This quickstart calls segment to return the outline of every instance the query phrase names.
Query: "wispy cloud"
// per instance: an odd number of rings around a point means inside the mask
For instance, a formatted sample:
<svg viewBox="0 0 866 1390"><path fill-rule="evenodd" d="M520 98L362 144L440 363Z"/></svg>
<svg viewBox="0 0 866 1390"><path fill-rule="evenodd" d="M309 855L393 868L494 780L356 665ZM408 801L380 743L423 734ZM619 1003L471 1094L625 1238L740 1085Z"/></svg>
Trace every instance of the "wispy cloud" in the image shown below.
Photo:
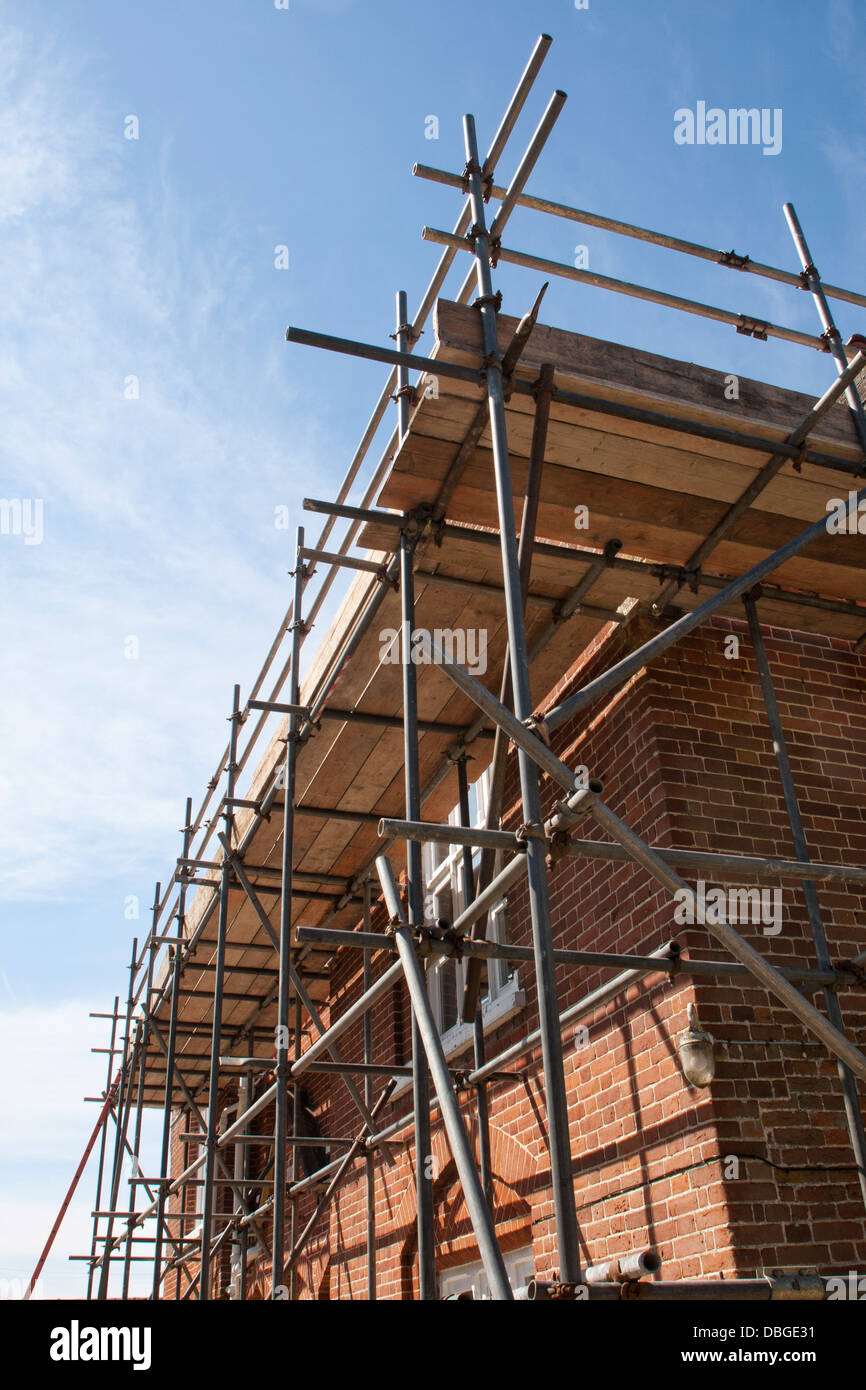
<svg viewBox="0 0 866 1390"><path fill-rule="evenodd" d="M0 1006L0 1051L5 1058L16 1057L16 1065L5 1068L4 1099L8 1121L0 1132L0 1164L25 1157L30 1162L58 1159L68 1161L70 1153L83 1152L85 1138L97 1116L81 1103L83 1094L100 1092L105 1078L105 1056L90 1054L90 1046L104 1046L107 1034L106 1020L89 1019L89 1004L79 998L51 1005Z"/></svg>
<svg viewBox="0 0 866 1390"><path fill-rule="evenodd" d="M22 535L0 534L0 571L5 599L0 616L5 675L0 728L4 745L2 894L7 898L64 896L85 861L91 876L146 862L161 831L175 827L184 795L197 792L221 750L232 682L253 677L286 602L287 534L273 530L273 507L295 501L307 471L301 461L323 449L315 429L296 414L286 430L286 392L274 393L276 344L250 366L228 346L263 309L262 292L254 290L247 228L229 217L200 245L172 173L170 145L153 155L125 138L117 113L101 110L83 66L44 39L5 28L0 46L0 296L4 321L0 342L0 402L5 422L0 457L0 494L7 499L41 498L44 536L40 545L25 545Z"/></svg>
<svg viewBox="0 0 866 1390"><path fill-rule="evenodd" d="M91 1019L87 1002L72 998L51 1006L0 1006L0 1056L16 1058L16 1066L7 1068L4 1077L4 1124L0 1132L0 1297L20 1297L57 1215L98 1114L97 1104L84 1105L82 1096L101 1094L106 1072L105 1054L92 1054L89 1049L107 1044L107 1021ZM95 1152L57 1237L40 1289L41 1297L81 1296L84 1265L69 1262L68 1256L89 1250L96 1165ZM148 1148L142 1147L144 1171L151 1173L155 1115L149 1115L145 1132ZM110 1128L109 1161L113 1150L113 1132Z"/></svg>

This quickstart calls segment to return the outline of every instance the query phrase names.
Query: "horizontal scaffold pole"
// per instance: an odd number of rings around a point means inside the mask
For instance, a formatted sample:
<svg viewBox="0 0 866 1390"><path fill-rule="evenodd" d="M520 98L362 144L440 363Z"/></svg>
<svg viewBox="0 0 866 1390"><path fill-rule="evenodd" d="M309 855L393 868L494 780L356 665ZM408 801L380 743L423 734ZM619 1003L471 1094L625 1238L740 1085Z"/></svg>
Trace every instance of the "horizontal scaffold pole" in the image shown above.
<svg viewBox="0 0 866 1390"><path fill-rule="evenodd" d="M732 326L739 332L761 339L776 338L824 352L829 351L822 337L671 294L513 249L498 246L497 255L499 260L613 292ZM439 229L424 227L421 234L425 240L455 249L472 252L472 242Z"/></svg>
<svg viewBox="0 0 866 1390"><path fill-rule="evenodd" d="M825 515L773 553L655 636L543 716L548 731L555 731L598 698L609 693L672 645L705 622L717 612L757 586L764 577L804 550L812 543L827 534ZM852 505L855 511L866 498L866 487L857 493Z"/></svg>
<svg viewBox="0 0 866 1390"><path fill-rule="evenodd" d="M552 955L556 964L570 966L593 966L615 969L627 968L639 974L660 972L675 975L711 977L742 977L749 974L748 967L740 963L683 959L674 950L670 961L651 954L647 956L562 949L556 949ZM466 939L453 930L439 940L432 932L415 945L420 956L438 958L456 957L531 962L533 958L532 948L482 939ZM349 932L334 928L302 928L298 928L299 940L313 945L374 951L383 950L393 953L397 948L392 938L371 932ZM855 975L841 970L778 967L785 978L818 987L822 985L857 984Z"/></svg>
<svg viewBox="0 0 866 1390"><path fill-rule="evenodd" d="M747 272L804 290L808 288L802 275L755 261L747 255L721 251L668 234L656 232L643 227L538 196L522 192L515 199L517 205L673 250L740 272ZM414 176L465 191L465 177L416 162L412 171ZM823 290L830 297L866 307L866 295L823 282ZM505 199L507 190L499 184L487 183L487 196L497 200Z"/></svg>
<svg viewBox="0 0 866 1390"><path fill-rule="evenodd" d="M708 439L765 454L776 453L792 460L838 471L857 474L862 472L864 462L801 447L682 416L673 415L605 398L557 387L556 403L691 436ZM484 388L484 375L473 369L460 367L432 358L421 358L392 349L309 333L299 328L287 331L316 347L351 353L358 348L394 364L418 368L433 376L458 377ZM409 519L404 514L305 499L304 508L311 511L403 529ZM512 377L510 388L516 393L532 397L535 389L533 382ZM845 372L846 384L866 365L866 354L858 353ZM804 334L799 336L813 346L820 341ZM837 389L842 377L832 384ZM727 315L734 322L739 316ZM544 262L549 267L556 263Z"/></svg>

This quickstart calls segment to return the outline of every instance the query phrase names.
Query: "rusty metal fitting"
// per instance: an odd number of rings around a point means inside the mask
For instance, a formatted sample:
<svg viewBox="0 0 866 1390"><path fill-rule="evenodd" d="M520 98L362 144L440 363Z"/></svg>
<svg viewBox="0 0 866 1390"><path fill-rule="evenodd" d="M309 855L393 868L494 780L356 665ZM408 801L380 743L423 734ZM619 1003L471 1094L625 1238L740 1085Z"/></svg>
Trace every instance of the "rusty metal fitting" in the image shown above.
<svg viewBox="0 0 866 1390"><path fill-rule="evenodd" d="M548 836L548 852L546 858L547 867L551 868L567 856L570 838L568 833L564 830L557 830Z"/></svg>
<svg viewBox="0 0 866 1390"><path fill-rule="evenodd" d="M797 457L792 462L794 470L799 474L802 470L803 463L806 461L806 456L809 446L809 442L808 437L801 442Z"/></svg>
<svg viewBox="0 0 866 1390"><path fill-rule="evenodd" d="M492 305L496 313L499 313L502 303L502 292L498 289L494 294L490 295L477 296L470 307L479 308L486 305ZM485 357L485 361L491 366L492 361ZM498 354L496 359L492 359L498 362Z"/></svg>
<svg viewBox="0 0 866 1390"><path fill-rule="evenodd" d="M760 341L767 341L768 335L768 326L766 322L743 315L740 315L739 322L736 327L737 333L747 336L751 336Z"/></svg>
<svg viewBox="0 0 866 1390"><path fill-rule="evenodd" d="M866 985L866 967L858 964L852 959L841 959L835 963L834 969L841 972L852 975L859 983Z"/></svg>
<svg viewBox="0 0 866 1390"><path fill-rule="evenodd" d="M747 255L740 255L734 250L719 253L718 263L729 267L744 271L748 269L750 265L750 257Z"/></svg>
<svg viewBox="0 0 866 1390"><path fill-rule="evenodd" d="M546 841L547 835L544 826L538 823L525 822L515 830L515 838L522 843L532 839Z"/></svg>
<svg viewBox="0 0 866 1390"><path fill-rule="evenodd" d="M523 722L528 729L539 737L546 747L551 748L550 732L546 724L545 717L542 713L535 713Z"/></svg>

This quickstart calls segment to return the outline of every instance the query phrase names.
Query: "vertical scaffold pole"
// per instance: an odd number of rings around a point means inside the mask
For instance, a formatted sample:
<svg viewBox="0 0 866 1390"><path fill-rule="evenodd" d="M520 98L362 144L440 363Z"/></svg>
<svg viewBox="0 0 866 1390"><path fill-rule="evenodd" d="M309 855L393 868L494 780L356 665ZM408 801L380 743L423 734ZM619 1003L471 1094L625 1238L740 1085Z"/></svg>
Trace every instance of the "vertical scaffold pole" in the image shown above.
<svg viewBox="0 0 866 1390"><path fill-rule="evenodd" d="M492 1214L493 1200L489 1124L486 1084L482 1081L476 1085L476 1100L479 1142L479 1165L485 1198ZM465 752L457 761L458 789L460 824L469 829L471 822L468 774L466 764L467 758ZM482 1005L479 997L476 1003L473 1024L473 1061L476 1072L485 1064ZM475 879L472 846L465 845L462 852L465 902L468 907L475 899Z"/></svg>
<svg viewBox="0 0 866 1390"><path fill-rule="evenodd" d="M155 886L150 938L148 946L148 964L140 1027L140 1048L135 1118L129 1184L129 1212L123 1273L122 1300L128 1300L133 1250L134 1214L136 1210L139 1185L137 1181L141 1176L140 1157L144 1083L146 1073L149 1032L150 1000L157 946L155 939L161 898L161 883L157 882Z"/></svg>
<svg viewBox="0 0 866 1390"><path fill-rule="evenodd" d="M518 545L518 565L520 574L522 611L525 617L544 467L551 403L555 388L553 364L546 363L541 366L535 390L536 404L523 510ZM506 777L508 739L498 725L495 730L488 803L487 829L500 827ZM477 959L468 963L462 1012L463 1022L473 1021L477 1018L481 962ZM482 893L488 886L494 874L495 852L484 848L481 855L478 878L478 891ZM507 706L513 702L510 671L507 661L503 671L499 702ZM486 914L472 928L472 937L484 937Z"/></svg>
<svg viewBox="0 0 866 1390"><path fill-rule="evenodd" d="M436 1300L435 1247L433 1212L433 1183L431 1143L429 1071L415 1007L412 1011L412 1054L416 1173L419 1298L424 1301ZM400 570L404 737L404 771L406 818L418 821L421 817L421 794L418 749L418 716L416 668L412 660L412 638L414 630L414 545L404 531L400 534ZM407 841L408 914L410 927L421 928L424 920L424 889L422 873L422 847L419 841Z"/></svg>
<svg viewBox="0 0 866 1390"><path fill-rule="evenodd" d="M367 1301L376 1301L375 1167L375 1157L368 1148L365 1153L366 1204L366 1255ZM372 1011L368 1009L363 1015L363 1059L368 1066L373 1060L372 1035ZM363 884L364 903L363 912L364 932L371 932L372 902L372 884L368 877ZM363 993L367 993L372 983L372 961L370 952L363 952ZM369 1073L364 1080L364 1100L368 1109L373 1110L373 1078Z"/></svg>
<svg viewBox="0 0 866 1390"><path fill-rule="evenodd" d="M239 1238L239 1264L238 1295L239 1301L246 1301L248 1284L248 1268L249 1230L246 1224L241 1226ZM255 1069L248 1069L244 1076L243 1083L239 1083L239 1114L249 1107L254 1097ZM245 1182L241 1192L243 1203L248 1200L248 1191L246 1183L250 1173L250 1149L245 1144L242 1149L243 1156L242 1175ZM251 1028L248 1035L247 1052L250 1057L255 1056L255 1030Z"/></svg>
<svg viewBox="0 0 866 1390"><path fill-rule="evenodd" d="M129 990L126 1008L120 1079L117 1102L115 1138L109 1211L113 1213L117 1207L124 1151L124 1143L129 1112L128 1098L131 1088L127 1075L132 1063L130 1047L135 988L135 976L137 972L137 938L133 938L129 971ZM110 1257L114 1217L110 1214L104 1242L97 1297L99 1301L107 1300L110 1274Z"/></svg>
<svg viewBox="0 0 866 1390"><path fill-rule="evenodd" d="M783 205L783 212L802 264L802 280L812 296L824 331L823 335L829 350L836 363L838 374L843 375L848 369L848 360L840 333L832 316L819 274L812 260L811 253L793 204L789 202ZM866 417L856 384L852 382L846 389L845 393L861 446L866 451Z"/></svg>
<svg viewBox="0 0 866 1390"><path fill-rule="evenodd" d="M574 1284L580 1281L580 1258L569 1139L568 1116L545 857L537 767L522 748L517 750L524 818L529 831L526 856L548 1124L554 1209L561 1280ZM464 136L473 227L478 295L476 302L481 318L500 534L510 663L515 716L521 721L532 716L532 702L517 545L503 387L496 321L497 301L493 293L490 257L474 117L464 116Z"/></svg>
<svg viewBox="0 0 866 1390"><path fill-rule="evenodd" d="M294 1061L298 1060L301 1054L302 1038L302 1008L300 999L296 993L295 1002L293 1035L294 1039L293 1052ZM297 1078L291 1087L293 1133L297 1134L302 1133L301 1120L301 1082ZM295 1250L298 1232L298 1197L292 1196L290 1213L290 1249ZM298 1181L300 1148L296 1145L292 1146L290 1174L292 1186ZM289 1274L289 1300L294 1301L297 1296L297 1261L292 1261Z"/></svg>
<svg viewBox="0 0 866 1390"><path fill-rule="evenodd" d="M433 1077L443 1123L459 1178L467 1210L493 1298L498 1301L511 1301L513 1296L501 1252L498 1246L492 1217L487 1204L452 1082L440 1036L427 993L425 976L416 951L412 932L403 913L388 857L379 856L376 865L395 935L395 942L412 1004L413 1014Z"/></svg>
<svg viewBox="0 0 866 1390"><path fill-rule="evenodd" d="M166 1212L167 1189L170 1179L170 1148L174 1070L176 1050L178 1004L182 963L182 947L185 929L186 881L189 871L186 861L189 857L192 834L192 798L187 798L183 832L181 876L176 917L176 940L170 949L169 959L172 976L170 1003L168 1048L166 1060L166 1072L157 1211L152 1298L156 1301L160 1298L163 1231ZM177 1282L181 1278L178 1269Z"/></svg>
<svg viewBox="0 0 866 1390"><path fill-rule="evenodd" d="M206 1141L201 1238L200 1273L198 1292L200 1301L209 1301L210 1293L214 1189L219 1117L217 1112L220 1075L219 1063L221 1040L222 1009L230 887L232 871L228 857L224 854L221 875L214 989L214 1007L209 1076ZM224 820L226 841L233 845L234 819L233 803L237 773L237 744L241 720L240 705L240 685L234 686Z"/></svg>
<svg viewBox="0 0 866 1390"><path fill-rule="evenodd" d="M272 1284L271 1299L286 1299L287 1291L284 1285L286 1196L288 1172L288 1130L291 1030L290 1015L292 896L295 780L298 746L299 716L293 713L288 716L288 723L284 771L284 809L280 922L278 1013L276 1047L276 1075ZM300 701L300 659L305 627L302 615L302 608L306 571L303 559L304 529L298 528L292 605L290 687L289 702L296 707Z"/></svg>
<svg viewBox="0 0 866 1390"><path fill-rule="evenodd" d="M188 1218L185 1214L189 1206L189 1184L184 1182L178 1193L179 1209L184 1214L178 1224L179 1228L179 1237L182 1249L185 1243ZM180 1121L183 1132L189 1132L193 1129L192 1110L188 1104L181 1110ZM184 1173L189 1165L191 1146L188 1142L184 1142L181 1163L181 1168ZM181 1273L183 1266L178 1264L176 1272L174 1300L178 1302L181 1298Z"/></svg>
<svg viewBox="0 0 866 1390"><path fill-rule="evenodd" d="M106 1119L101 1131L97 1176L96 1193L94 1211L98 1213L101 1209L109 1115L106 1112ZM119 997L115 996L112 1011L105 1091L107 1099L112 1088L112 1078L119 1004ZM86 1299L91 1300L95 1267L94 1263L99 1232L99 1215L93 1217L93 1226L91 1242L91 1261L88 1267L88 1279Z"/></svg>
<svg viewBox="0 0 866 1390"><path fill-rule="evenodd" d="M408 431L412 392L409 382L409 369L401 364L397 369L397 389L395 394L397 403L399 441L403 440ZM399 352L408 352L411 346L410 341L411 326L408 322L408 304L406 292L401 290L396 293L396 330L394 336Z"/></svg>
<svg viewBox="0 0 866 1390"><path fill-rule="evenodd" d="M809 862L809 851L773 681L754 597L746 596L745 603L752 644L755 655L795 853L799 862ZM861 1193L866 1206L866 1141L855 1075L845 1063L836 1059L850 1140L857 1167ZM832 965L815 883L804 879L802 886L819 970L830 969ZM836 990L825 986L824 996L827 1015L834 1027L844 1034L842 1010Z"/></svg>
<svg viewBox="0 0 866 1390"><path fill-rule="evenodd" d="M436 1300L435 1245L433 1218L429 1071L414 1009L412 1013L412 1056L416 1159L417 1225L419 1296L422 1301ZM402 641L404 737L404 770L406 817L420 819L421 789L418 753L418 718L416 670L411 657L415 605L414 582L414 544L405 533L400 534L401 633ZM422 849L420 843L407 842L407 863L409 923L416 928L423 924L423 900ZM402 442L408 429L410 404L408 370L401 367L398 371L397 405L399 438ZM401 353L409 350L407 297L405 291L398 291L396 298L397 321L395 339Z"/></svg>

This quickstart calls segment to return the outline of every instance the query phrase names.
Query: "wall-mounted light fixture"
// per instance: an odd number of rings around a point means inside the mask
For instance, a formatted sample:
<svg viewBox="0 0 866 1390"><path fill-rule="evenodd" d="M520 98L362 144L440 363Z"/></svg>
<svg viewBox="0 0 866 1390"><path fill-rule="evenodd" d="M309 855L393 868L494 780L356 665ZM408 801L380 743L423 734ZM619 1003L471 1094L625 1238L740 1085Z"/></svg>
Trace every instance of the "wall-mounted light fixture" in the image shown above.
<svg viewBox="0 0 866 1390"><path fill-rule="evenodd" d="M713 1080L715 1072L714 1039L699 1027L696 1006L689 1003L687 1012L689 1027L679 1035L678 1051L684 1075L691 1085L702 1087L709 1085Z"/></svg>

